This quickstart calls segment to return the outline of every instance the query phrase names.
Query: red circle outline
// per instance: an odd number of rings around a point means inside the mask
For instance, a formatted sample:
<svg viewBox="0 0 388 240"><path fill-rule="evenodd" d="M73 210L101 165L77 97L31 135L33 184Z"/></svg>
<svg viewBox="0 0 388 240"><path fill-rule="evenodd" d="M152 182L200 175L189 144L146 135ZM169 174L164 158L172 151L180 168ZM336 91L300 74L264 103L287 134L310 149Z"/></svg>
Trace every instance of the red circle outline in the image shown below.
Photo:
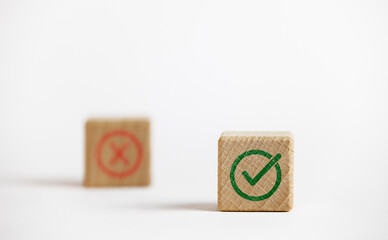
<svg viewBox="0 0 388 240"><path fill-rule="evenodd" d="M98 143L96 148L95 151L96 158L98 165L102 171L112 177L121 178L127 177L128 176L134 173L139 167L142 161L143 157L143 150L141 145L138 139L132 134L128 132L121 130L115 130L117 131L112 131L107 133L102 137ZM123 172L115 172L107 168L102 161L101 156L101 154L102 148L105 142L110 138L117 135L129 138L134 144L137 150L138 150L138 154L135 163L133 167Z"/></svg>

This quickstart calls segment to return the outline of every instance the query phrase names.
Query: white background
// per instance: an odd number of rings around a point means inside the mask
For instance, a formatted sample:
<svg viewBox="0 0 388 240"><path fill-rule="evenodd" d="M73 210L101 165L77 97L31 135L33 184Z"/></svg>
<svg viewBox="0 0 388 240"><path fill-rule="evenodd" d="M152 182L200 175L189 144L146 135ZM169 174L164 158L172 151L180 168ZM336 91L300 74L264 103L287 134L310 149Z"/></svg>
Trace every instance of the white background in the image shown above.
<svg viewBox="0 0 388 240"><path fill-rule="evenodd" d="M290 239L388 239L388 182L386 174L388 166L388 3L384 1L210 1L138 1L92 0L42 1L0 0L0 239L139 239L152 237L178 239L196 239L203 237L263 239L267 238ZM295 135L295 198L293 211L289 213L223 213L217 211L217 139L225 130L291 130ZM85 119L92 116L149 116L152 121L152 186L148 188L85 189L81 186L84 167L83 148Z"/></svg>

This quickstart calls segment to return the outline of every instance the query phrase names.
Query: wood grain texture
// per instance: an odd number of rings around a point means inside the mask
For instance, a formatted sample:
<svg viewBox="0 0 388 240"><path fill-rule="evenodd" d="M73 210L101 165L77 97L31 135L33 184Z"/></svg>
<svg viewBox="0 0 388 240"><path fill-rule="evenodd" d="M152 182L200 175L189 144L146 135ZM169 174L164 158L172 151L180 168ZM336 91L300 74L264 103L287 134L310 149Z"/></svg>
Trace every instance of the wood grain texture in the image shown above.
<svg viewBox="0 0 388 240"><path fill-rule="evenodd" d="M150 184L150 120L143 118L132 118L128 119L91 119L86 122L85 129L85 167L84 186L93 187L122 186L145 186Z"/></svg>
<svg viewBox="0 0 388 240"><path fill-rule="evenodd" d="M222 211L290 211L293 206L293 177L294 155L294 142L292 133L288 132L224 132L220 138L218 144L218 208ZM272 155L272 159L276 154L281 154L281 158L277 161L281 170L281 180L278 188L269 198L258 201L248 200L237 193L233 186L230 178L232 165L239 156L250 150L259 150L264 151ZM245 157L238 164L234 171L235 182L241 191L250 196L262 196L269 192L275 185L277 178L277 171L274 166L269 169L255 185L251 185L244 176L242 172L246 171L252 178L258 174L271 160L260 155L253 154Z"/></svg>

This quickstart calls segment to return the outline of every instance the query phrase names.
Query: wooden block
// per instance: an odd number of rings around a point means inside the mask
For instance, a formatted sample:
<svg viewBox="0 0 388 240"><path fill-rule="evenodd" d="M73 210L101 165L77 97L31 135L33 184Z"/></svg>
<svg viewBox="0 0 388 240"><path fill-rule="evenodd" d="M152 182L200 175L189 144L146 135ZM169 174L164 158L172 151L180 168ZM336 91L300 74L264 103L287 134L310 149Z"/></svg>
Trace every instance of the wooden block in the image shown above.
<svg viewBox="0 0 388 240"><path fill-rule="evenodd" d="M144 186L150 184L150 123L148 119L92 119L87 121L85 128L85 172L84 185L92 187L105 186Z"/></svg>
<svg viewBox="0 0 388 240"><path fill-rule="evenodd" d="M224 132L220 138L218 144L218 208L222 211L290 211L293 206L293 174L294 152L294 142L292 133L288 132Z"/></svg>

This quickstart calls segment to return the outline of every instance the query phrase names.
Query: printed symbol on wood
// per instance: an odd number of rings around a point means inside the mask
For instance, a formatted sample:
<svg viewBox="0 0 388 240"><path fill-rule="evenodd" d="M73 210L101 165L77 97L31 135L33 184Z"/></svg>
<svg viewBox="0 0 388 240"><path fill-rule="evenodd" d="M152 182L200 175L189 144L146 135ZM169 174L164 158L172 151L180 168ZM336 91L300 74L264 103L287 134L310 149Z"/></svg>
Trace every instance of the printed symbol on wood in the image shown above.
<svg viewBox="0 0 388 240"><path fill-rule="evenodd" d="M279 153L272 158L272 155L264 151L258 150L249 150L239 155L233 163L231 169L230 173L230 177L231 183L233 188L236 192L238 194L245 199L252 201L260 201L266 199L270 197L275 193L279 186L281 182L281 169L278 163L277 163L281 157L281 154ZM239 163L246 157L252 155L260 155L270 159L270 162L266 164L264 168L253 178L245 171L242 172L242 174L249 184L252 186L256 185L263 176L264 176L274 165L277 173L277 178L275 183L272 189L267 193L263 195L259 196L252 196L245 193L239 188L236 182L235 177L235 171Z"/></svg>
<svg viewBox="0 0 388 240"><path fill-rule="evenodd" d="M113 165L119 160L123 161L125 165L127 165L129 164L129 160L125 157L124 152L129 146L129 144L128 142L123 144L120 148L116 147L116 146L112 141L110 145L111 147L115 153L114 157L110 160L110 164Z"/></svg>
<svg viewBox="0 0 388 240"><path fill-rule="evenodd" d="M141 163L143 156L143 150L139 140L130 132L118 130L106 133L99 141L95 150L96 160L100 169L109 176L117 178L122 178L127 177L135 172L139 167ZM119 165L120 170L117 170L116 165Z"/></svg>

